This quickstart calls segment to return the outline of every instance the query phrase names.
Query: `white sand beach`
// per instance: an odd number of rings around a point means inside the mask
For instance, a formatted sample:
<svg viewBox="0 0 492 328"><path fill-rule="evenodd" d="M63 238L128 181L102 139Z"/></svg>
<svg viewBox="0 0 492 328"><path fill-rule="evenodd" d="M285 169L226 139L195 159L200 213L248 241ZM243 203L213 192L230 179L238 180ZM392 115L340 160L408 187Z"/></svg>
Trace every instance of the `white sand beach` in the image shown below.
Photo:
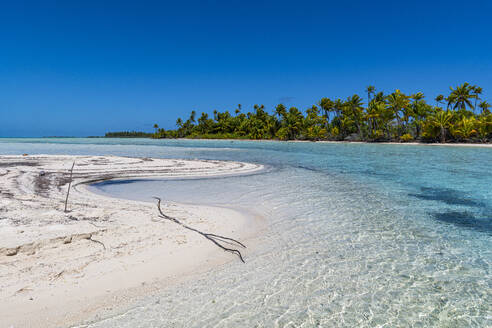
<svg viewBox="0 0 492 328"><path fill-rule="evenodd" d="M156 204L111 198L90 192L86 187L88 182L110 179L167 177L199 177L250 173L261 169L262 165L234 162L115 157L111 156L74 156L36 155L32 156L0 156L0 327L56 327L73 325L115 309L115 305L123 307L143 295L230 261L240 261L235 255L221 250L200 235L171 222L159 219ZM246 242L264 228L261 217L249 217L231 209L170 203L163 200L162 211L197 229L227 236ZM73 182L68 204L68 212L64 213L64 205L69 179L69 170L75 160ZM249 249L242 251L247 260Z"/></svg>
<svg viewBox="0 0 492 328"><path fill-rule="evenodd" d="M353 141L315 141L321 143L345 144L361 144L384 145L391 145L414 146L419 146L438 147L442 146L449 147L473 147L492 148L492 144L488 143L433 143L411 142L375 142ZM287 141L290 142L300 142L298 141ZM300 141L303 142L305 141Z"/></svg>

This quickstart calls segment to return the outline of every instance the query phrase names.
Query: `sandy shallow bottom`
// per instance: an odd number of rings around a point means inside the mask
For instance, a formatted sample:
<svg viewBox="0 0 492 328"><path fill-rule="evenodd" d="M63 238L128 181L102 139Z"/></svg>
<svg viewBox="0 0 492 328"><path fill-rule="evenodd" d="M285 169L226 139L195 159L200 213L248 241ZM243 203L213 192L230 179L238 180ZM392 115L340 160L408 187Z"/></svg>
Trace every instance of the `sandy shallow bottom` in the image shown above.
<svg viewBox="0 0 492 328"><path fill-rule="evenodd" d="M171 222L158 219L156 204L111 198L88 191L87 184L108 179L199 177L250 173L262 169L261 165L235 162L175 160L105 156L74 156L39 155L35 156L0 156L0 319L0 327L52 327L69 326L123 308L142 296L229 262L239 260L234 255L224 252L202 237ZM257 236L264 224L261 217L246 215L228 208L190 205L164 202L162 208L168 214L197 229L239 239L246 243ZM64 212L64 203L69 180L69 170L75 160L75 165L68 212ZM242 252L246 259L251 248Z"/></svg>

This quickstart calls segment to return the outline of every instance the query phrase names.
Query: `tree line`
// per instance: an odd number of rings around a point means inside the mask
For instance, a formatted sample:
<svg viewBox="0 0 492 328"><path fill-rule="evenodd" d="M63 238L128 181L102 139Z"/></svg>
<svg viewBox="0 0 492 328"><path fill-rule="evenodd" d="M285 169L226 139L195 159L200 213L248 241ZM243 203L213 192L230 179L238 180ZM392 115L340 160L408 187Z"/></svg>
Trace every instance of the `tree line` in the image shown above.
<svg viewBox="0 0 492 328"><path fill-rule="evenodd" d="M105 135L106 138L149 138L154 137L156 136L152 133L143 132L131 131L121 131L117 132L107 132Z"/></svg>
<svg viewBox="0 0 492 328"><path fill-rule="evenodd" d="M223 112L213 111L213 118L204 112L197 118L196 112L192 111L188 119L177 118L175 130L165 130L155 124L153 138L217 138L250 139L305 140L328 140L369 141L373 142L386 141L408 142L413 140L427 142L489 142L492 138L492 115L490 111L491 105L482 99L482 87L465 83L451 89L448 96L438 95L431 103L427 102L422 91L409 95L397 90L389 94L377 91L374 86L367 86L365 100L356 94L345 99L337 99L323 98L303 112L295 107L288 108L280 103L269 113L263 105L254 105L253 111L243 113L242 105L238 105L232 114L227 110Z"/></svg>

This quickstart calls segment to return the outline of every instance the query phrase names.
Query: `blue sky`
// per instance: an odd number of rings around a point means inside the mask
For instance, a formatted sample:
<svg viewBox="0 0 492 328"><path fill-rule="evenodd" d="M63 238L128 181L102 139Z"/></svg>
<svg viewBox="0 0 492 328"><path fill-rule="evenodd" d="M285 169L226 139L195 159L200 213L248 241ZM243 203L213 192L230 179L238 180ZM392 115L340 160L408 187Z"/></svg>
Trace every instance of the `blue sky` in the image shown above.
<svg viewBox="0 0 492 328"><path fill-rule="evenodd" d="M492 100L492 24L490 20L492 1L276 1L230 1L71 1L3 2L0 7L0 136L103 135L106 131L129 130L151 130L154 122L165 128L173 128L177 116L187 117L190 111L233 110L239 102L248 110L257 102L270 109L279 102L305 109L323 97L344 98L355 93L365 96L364 88L370 83L386 93L398 88L407 93L423 91L429 101L440 93L447 93L449 86L467 82L483 87L485 100Z"/></svg>

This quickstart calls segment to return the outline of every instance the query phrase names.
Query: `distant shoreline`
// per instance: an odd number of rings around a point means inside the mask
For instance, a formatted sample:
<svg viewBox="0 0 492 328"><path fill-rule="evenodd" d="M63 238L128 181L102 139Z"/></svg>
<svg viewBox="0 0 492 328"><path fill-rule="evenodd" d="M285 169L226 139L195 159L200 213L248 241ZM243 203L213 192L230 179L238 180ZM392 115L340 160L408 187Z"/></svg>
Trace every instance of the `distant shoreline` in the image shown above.
<svg viewBox="0 0 492 328"><path fill-rule="evenodd" d="M136 137L90 137L93 138L118 139L118 138L125 139L143 139L166 140L193 140L208 141L206 140L215 141L239 141L270 142L293 143L322 143L345 144L371 144L394 145L410 145L417 146L415 145L428 146L446 146L469 147L492 147L492 143L441 143L411 142L393 142L389 141L379 142L357 141L346 141L324 140L289 140L267 139L239 139L217 138L162 138Z"/></svg>
<svg viewBox="0 0 492 328"><path fill-rule="evenodd" d="M354 144L363 144L386 145L396 145L419 146L446 146L469 147L492 147L492 143L432 143L410 142L377 142L355 141L339 141L321 140L317 141L305 140L285 140L265 139L261 140L253 139L203 139L177 138L176 140L196 140L205 141L209 140L214 141L251 141L258 142L265 141L270 142L293 143L313 143Z"/></svg>
<svg viewBox="0 0 492 328"><path fill-rule="evenodd" d="M379 142L357 141L314 140L289 140L267 139L240 139L218 138L162 138L140 137L117 137L95 136L89 136L85 137L0 137L0 139L139 139L162 140L188 140L211 141L235 141L239 142L243 141L258 142L270 142L293 143L322 143L345 144L366 144L395 145L418 146L441 146L470 147L477 147L492 148L492 143L442 143L434 142L436 143L416 142L397 142L387 141Z"/></svg>
<svg viewBox="0 0 492 328"><path fill-rule="evenodd" d="M229 141L247 141L260 142L264 141L269 142L294 143L312 143L345 144L360 144L383 145L396 145L419 146L445 146L468 147L481 147L492 148L492 143L433 143L411 142L377 142L355 141L339 141L321 140L317 141L307 140L288 140L262 139L259 140L257 139L205 139L195 138L197 139L187 138L179 138L173 139L169 138L168 140L196 140L205 141L209 140L214 141L222 141L220 140ZM148 137L143 139L149 139ZM159 139L162 140L167 140L165 139Z"/></svg>

